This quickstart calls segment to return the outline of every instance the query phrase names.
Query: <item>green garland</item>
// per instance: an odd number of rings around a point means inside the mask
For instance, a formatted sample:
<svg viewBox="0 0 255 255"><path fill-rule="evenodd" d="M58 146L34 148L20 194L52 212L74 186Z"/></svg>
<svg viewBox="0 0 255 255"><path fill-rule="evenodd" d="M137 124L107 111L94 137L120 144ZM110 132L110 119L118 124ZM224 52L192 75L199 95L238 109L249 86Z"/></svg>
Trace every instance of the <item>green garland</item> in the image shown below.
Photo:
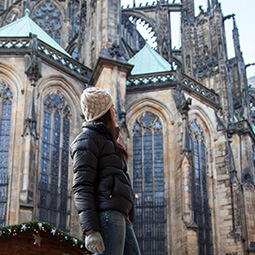
<svg viewBox="0 0 255 255"><path fill-rule="evenodd" d="M48 234L61 241L63 241L73 246L74 247L78 248L85 252L85 254L92 254L85 247L84 242L80 240L75 237L70 235L55 227L47 223L40 221L32 221L30 222L26 222L19 224L15 225L7 226L0 228L0 238L1 238L18 235L19 234L30 231L37 233L40 231L46 232Z"/></svg>

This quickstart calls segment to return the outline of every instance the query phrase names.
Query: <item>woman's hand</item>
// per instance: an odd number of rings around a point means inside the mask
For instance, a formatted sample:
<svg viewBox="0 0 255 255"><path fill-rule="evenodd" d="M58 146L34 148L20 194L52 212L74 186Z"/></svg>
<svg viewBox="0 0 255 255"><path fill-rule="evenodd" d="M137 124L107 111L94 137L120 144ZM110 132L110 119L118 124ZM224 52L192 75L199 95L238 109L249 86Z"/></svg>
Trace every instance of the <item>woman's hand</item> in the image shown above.
<svg viewBox="0 0 255 255"><path fill-rule="evenodd" d="M86 233L85 240L85 247L90 251L93 253L97 253L102 254L105 249L104 243L101 235L100 232L91 230Z"/></svg>

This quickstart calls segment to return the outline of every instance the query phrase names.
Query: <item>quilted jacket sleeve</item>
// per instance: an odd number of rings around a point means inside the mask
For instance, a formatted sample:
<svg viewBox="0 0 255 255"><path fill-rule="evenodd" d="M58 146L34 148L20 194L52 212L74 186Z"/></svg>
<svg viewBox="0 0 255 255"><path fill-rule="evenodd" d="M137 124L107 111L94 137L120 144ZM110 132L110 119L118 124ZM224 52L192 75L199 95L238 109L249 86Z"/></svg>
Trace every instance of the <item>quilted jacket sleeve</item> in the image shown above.
<svg viewBox="0 0 255 255"><path fill-rule="evenodd" d="M71 146L71 157L73 161L74 176L73 181L74 201L79 214L79 217L82 228L84 235L88 230L100 231L100 228L97 210L95 201L94 190L97 173L97 169L99 153L99 146L94 139L87 136L81 137L74 141Z"/></svg>

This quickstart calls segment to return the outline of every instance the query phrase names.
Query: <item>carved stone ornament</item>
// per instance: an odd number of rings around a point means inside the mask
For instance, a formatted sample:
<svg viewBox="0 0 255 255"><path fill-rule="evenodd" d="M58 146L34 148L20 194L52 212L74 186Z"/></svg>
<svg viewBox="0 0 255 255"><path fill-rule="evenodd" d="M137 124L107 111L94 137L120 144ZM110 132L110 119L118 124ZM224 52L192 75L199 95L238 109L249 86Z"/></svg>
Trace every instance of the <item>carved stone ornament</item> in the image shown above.
<svg viewBox="0 0 255 255"><path fill-rule="evenodd" d="M32 85L42 77L41 72L41 59L36 56L37 48L38 50L38 45L37 36L32 34L29 35L31 36L30 45L31 50L30 54L26 54L25 57L25 72L32 83Z"/></svg>
<svg viewBox="0 0 255 255"><path fill-rule="evenodd" d="M187 114L190 108L191 102L192 104L192 99L190 98L185 98L182 88L179 86L178 85L174 91L173 90L173 95L176 105L177 109L183 114Z"/></svg>
<svg viewBox="0 0 255 255"><path fill-rule="evenodd" d="M249 169L245 169L242 175L242 183L244 184L249 183L253 183L251 173L250 175Z"/></svg>
<svg viewBox="0 0 255 255"><path fill-rule="evenodd" d="M25 57L25 73L26 73L28 77L32 82L33 83L37 81L42 77L41 72L41 59L33 55L26 54Z"/></svg>
<svg viewBox="0 0 255 255"><path fill-rule="evenodd" d="M121 53L120 46L115 43L113 43L109 49L109 55L113 58L118 58L122 56Z"/></svg>

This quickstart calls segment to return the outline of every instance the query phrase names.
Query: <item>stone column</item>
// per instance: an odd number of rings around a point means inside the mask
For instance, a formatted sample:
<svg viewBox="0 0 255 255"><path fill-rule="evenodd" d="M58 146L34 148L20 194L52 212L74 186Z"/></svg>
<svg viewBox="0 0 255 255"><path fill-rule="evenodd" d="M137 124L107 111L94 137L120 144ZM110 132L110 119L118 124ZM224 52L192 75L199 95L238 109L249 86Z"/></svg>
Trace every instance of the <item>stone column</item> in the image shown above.
<svg viewBox="0 0 255 255"><path fill-rule="evenodd" d="M101 56L103 52L111 55L111 47L120 47L120 31L121 15L120 0L91 0L87 2L86 15L87 13L85 28L85 34L86 40L83 41L84 50L82 58L85 65L91 68L95 68L97 59Z"/></svg>
<svg viewBox="0 0 255 255"><path fill-rule="evenodd" d="M114 105L116 110L116 120L118 123L125 138L128 134L125 117L126 117L126 111L125 107L126 103L125 101L126 95L126 81L128 73L130 72L133 66L132 66L127 63L100 57L98 61L91 79L89 85L102 88L109 92L112 96Z"/></svg>
<svg viewBox="0 0 255 255"><path fill-rule="evenodd" d="M180 101L180 103L178 107L180 112L182 116L183 142L182 146L183 150L183 155L181 168L182 172L182 193L183 193L182 197L183 201L182 214L182 219L186 228L186 233L185 237L186 241L186 245L185 249L187 254L198 254L198 238L197 233L198 227L194 220L194 212L192 204L193 183L192 178L192 172L193 170L191 149L189 143L189 120L188 113L190 109L191 102L190 98L186 99L182 90L179 95Z"/></svg>
<svg viewBox="0 0 255 255"><path fill-rule="evenodd" d="M243 233L244 245L248 253L246 254L255 254L255 220L254 216L255 204L255 198L254 185L252 181L250 176L249 176L243 185L243 196L244 200L243 217L242 217L244 222L242 227L243 229Z"/></svg>
<svg viewBox="0 0 255 255"><path fill-rule="evenodd" d="M20 210L19 221L23 222L33 220L33 215L35 199L34 194L34 185L36 179L37 173L37 168L35 160L36 147L37 133L36 129L37 121L35 108L34 95L34 90L36 83L41 77L41 60L37 56L37 37L32 34L31 41L31 50L30 54L25 55L25 72L30 82L27 86L26 90L26 94L30 99L25 107L26 114L26 118L24 121L24 127L22 136L23 138L22 155L21 174L22 172L21 179L20 202Z"/></svg>

